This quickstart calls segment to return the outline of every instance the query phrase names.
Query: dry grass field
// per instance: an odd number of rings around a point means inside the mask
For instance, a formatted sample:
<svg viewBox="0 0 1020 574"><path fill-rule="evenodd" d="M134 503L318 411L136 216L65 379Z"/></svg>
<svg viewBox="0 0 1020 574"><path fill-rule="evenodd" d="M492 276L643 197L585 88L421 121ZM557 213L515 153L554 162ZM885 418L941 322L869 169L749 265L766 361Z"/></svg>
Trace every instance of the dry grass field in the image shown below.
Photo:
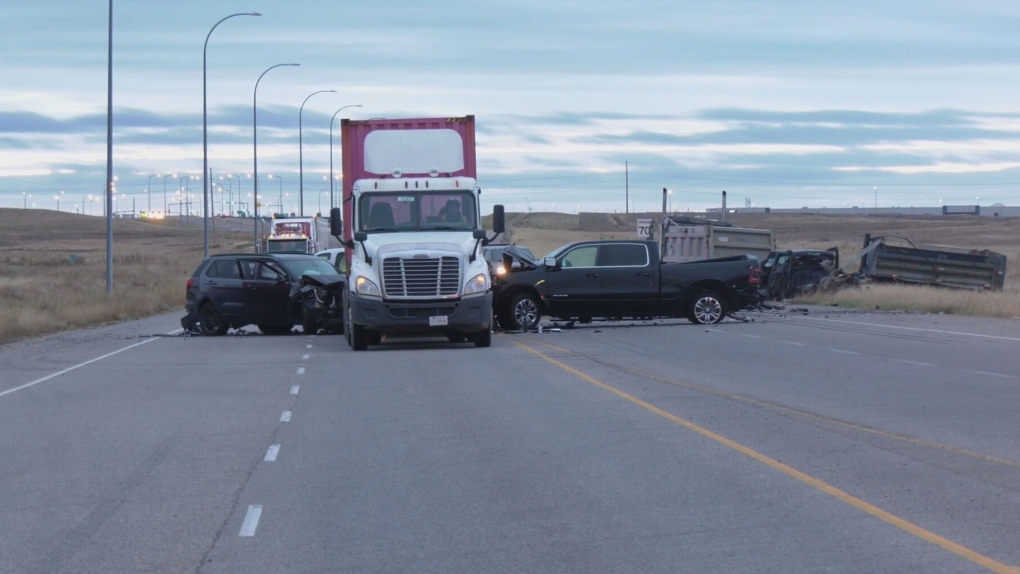
<svg viewBox="0 0 1020 574"><path fill-rule="evenodd" d="M183 316L184 284L202 257L203 232L200 219L184 226L178 220L157 222L125 219L113 220L113 294L106 293L106 221L102 218L48 210L0 209L0 343L80 327L180 310ZM773 229L779 248L839 247L844 260L860 250L864 234L905 236L916 244L933 244L999 251L1009 257L1007 288L1003 293L977 293L880 285L818 297L809 302L853 307L895 309L1002 317L1020 317L1020 272L1015 263L1020 255L1020 218L913 217L839 217L835 216L754 214L731 217L731 222L744 227ZM583 218L569 213L508 214L510 241L527 246L540 256L564 243L583 238L634 238L637 218L659 214L603 215ZM225 233L223 220L215 220L210 235L210 253L248 251L252 240L250 233Z"/></svg>

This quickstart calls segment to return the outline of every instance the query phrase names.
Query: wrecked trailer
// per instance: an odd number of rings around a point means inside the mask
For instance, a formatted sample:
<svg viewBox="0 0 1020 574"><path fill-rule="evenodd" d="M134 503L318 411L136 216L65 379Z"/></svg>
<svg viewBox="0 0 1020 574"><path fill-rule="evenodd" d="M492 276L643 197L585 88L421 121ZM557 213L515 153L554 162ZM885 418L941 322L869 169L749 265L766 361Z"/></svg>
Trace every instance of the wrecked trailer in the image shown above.
<svg viewBox="0 0 1020 574"><path fill-rule="evenodd" d="M895 282L962 289L1003 291L1007 259L1005 255L985 249L981 250L942 246L915 246L906 238L890 236L872 237L868 234L865 238L863 255L861 259L859 274L873 282ZM889 245L886 238L896 238L907 242L910 246Z"/></svg>

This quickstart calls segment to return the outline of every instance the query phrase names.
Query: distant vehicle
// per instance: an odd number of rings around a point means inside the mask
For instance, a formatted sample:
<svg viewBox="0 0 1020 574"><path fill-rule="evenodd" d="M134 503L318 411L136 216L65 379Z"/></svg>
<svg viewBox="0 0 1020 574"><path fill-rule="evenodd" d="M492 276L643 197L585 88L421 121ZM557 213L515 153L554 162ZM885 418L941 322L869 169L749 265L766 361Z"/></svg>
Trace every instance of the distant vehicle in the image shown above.
<svg viewBox="0 0 1020 574"><path fill-rule="evenodd" d="M322 258L307 254L224 254L210 256L202 262L187 281L185 307L187 314L181 320L182 327L209 336L223 335L230 329L255 324L263 334L272 335L288 333L297 325L302 325L303 329L318 331L327 313L307 298L332 292L341 293L346 281L335 268Z"/></svg>
<svg viewBox="0 0 1020 574"><path fill-rule="evenodd" d="M339 270L342 275L346 271L346 261L345 256L346 248L342 247L326 249L316 252L315 255L323 258Z"/></svg>
<svg viewBox="0 0 1020 574"><path fill-rule="evenodd" d="M317 229L316 218L310 217L274 218L270 221L270 235L264 239L262 251L268 253L314 253L318 250Z"/></svg>
<svg viewBox="0 0 1020 574"><path fill-rule="evenodd" d="M506 270L503 265L503 256L507 249L512 244L491 244L483 247L483 254L489 266L490 277L505 274ZM535 256L531 250L522 246L513 246L530 259L535 259Z"/></svg>
<svg viewBox="0 0 1020 574"><path fill-rule="evenodd" d="M758 291L760 276L759 259L745 255L683 263L664 263L659 260L659 245L653 241L625 240L601 240L569 243L555 250L539 262L527 257L516 247L507 247L507 255L520 261L522 266L494 279L494 308L501 326L515 331L536 328L543 315L558 319L585 322L593 320L646 319L660 317L684 317L696 324L718 323L730 312L752 307L760 302Z"/></svg>

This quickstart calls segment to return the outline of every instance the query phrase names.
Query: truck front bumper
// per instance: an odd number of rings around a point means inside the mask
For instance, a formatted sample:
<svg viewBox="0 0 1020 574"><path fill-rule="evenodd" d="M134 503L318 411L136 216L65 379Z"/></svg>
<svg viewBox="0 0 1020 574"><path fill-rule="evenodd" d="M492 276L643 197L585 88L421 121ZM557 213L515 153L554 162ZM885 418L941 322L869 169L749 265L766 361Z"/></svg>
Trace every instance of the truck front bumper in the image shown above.
<svg viewBox="0 0 1020 574"><path fill-rule="evenodd" d="M438 300L415 302L397 302L363 297L347 292L350 299L350 321L354 324L360 325L370 330L391 333L433 332L438 333L463 332L463 333L490 330L492 319L492 292L453 301ZM444 321L434 317L445 317L445 325L435 325L434 323Z"/></svg>

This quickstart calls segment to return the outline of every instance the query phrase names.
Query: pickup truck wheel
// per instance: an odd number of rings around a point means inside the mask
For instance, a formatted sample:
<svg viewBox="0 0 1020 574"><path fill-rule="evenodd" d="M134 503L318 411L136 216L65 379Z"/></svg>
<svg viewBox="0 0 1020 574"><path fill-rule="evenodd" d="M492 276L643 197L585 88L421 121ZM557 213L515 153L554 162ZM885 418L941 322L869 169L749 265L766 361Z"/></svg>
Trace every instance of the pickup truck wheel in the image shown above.
<svg viewBox="0 0 1020 574"><path fill-rule="evenodd" d="M228 325L224 322L220 313L211 302L205 302L199 309L199 315L198 326L202 335L209 336L222 336L228 331Z"/></svg>
<svg viewBox="0 0 1020 574"><path fill-rule="evenodd" d="M536 328L541 318L539 303L533 294L527 293L523 293L514 297L508 306L506 317L506 327L512 330L528 330Z"/></svg>
<svg viewBox="0 0 1020 574"><path fill-rule="evenodd" d="M711 291L705 291L692 298L688 307L688 317L691 322L698 324L713 324L718 323L726 316L726 308L723 299L715 293Z"/></svg>

